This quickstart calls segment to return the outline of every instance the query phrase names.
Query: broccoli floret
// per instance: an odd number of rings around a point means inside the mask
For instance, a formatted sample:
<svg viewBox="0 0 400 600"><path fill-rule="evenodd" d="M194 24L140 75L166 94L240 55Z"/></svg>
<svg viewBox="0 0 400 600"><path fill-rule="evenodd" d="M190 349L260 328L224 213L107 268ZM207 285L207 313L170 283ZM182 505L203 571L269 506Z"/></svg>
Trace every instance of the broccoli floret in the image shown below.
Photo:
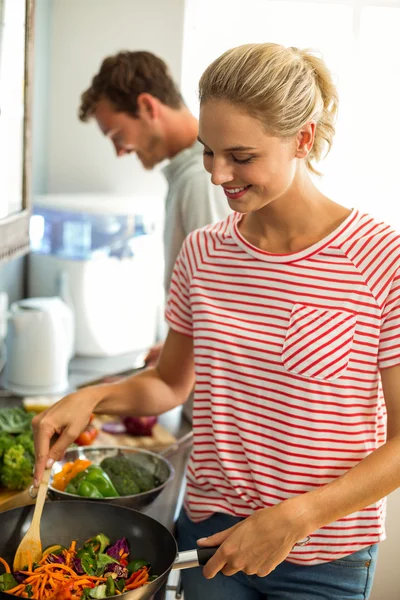
<svg viewBox="0 0 400 600"><path fill-rule="evenodd" d="M12 490L21 490L26 488L31 483L34 460L30 454L25 449L21 444L11 446L6 452L3 457L3 464L0 475L1 479L1 484L5 487Z"/></svg>
<svg viewBox="0 0 400 600"><path fill-rule="evenodd" d="M153 477L143 469L137 466L131 461L122 455L117 455L119 456L104 458L100 465L103 470L107 473L117 491L121 495L131 495L151 490L159 485Z"/></svg>
<svg viewBox="0 0 400 600"><path fill-rule="evenodd" d="M122 456L115 457L117 458L112 457L106 458L100 463L101 468L105 471L110 478L115 488L120 495L132 495L140 493L140 488L132 477L132 473L130 467L130 462Z"/></svg>
<svg viewBox="0 0 400 600"><path fill-rule="evenodd" d="M3 433L4 434L0 434L0 459L4 454L14 443L14 437L10 435Z"/></svg>
<svg viewBox="0 0 400 600"><path fill-rule="evenodd" d="M15 437L15 443L18 444L22 445L29 454L34 458L35 456L34 444L33 439L32 433L31 431L27 431Z"/></svg>

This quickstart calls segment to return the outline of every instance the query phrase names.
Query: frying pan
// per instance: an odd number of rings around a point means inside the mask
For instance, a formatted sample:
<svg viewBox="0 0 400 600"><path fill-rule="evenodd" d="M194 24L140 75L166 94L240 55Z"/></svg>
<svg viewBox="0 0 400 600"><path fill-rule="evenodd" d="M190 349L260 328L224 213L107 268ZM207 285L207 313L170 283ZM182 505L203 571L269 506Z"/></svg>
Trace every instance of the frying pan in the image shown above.
<svg viewBox="0 0 400 600"><path fill-rule="evenodd" d="M113 543L125 536L130 546L130 560L142 558L149 561L152 567L151 574L158 574L157 578L146 586L108 598L130 600L148 600L163 586L165 586L171 569L181 569L205 564L215 552L217 548L208 548L178 553L175 539L167 529L157 521L141 513L125 507L103 503L96 503L83 501L45 503L41 523L41 538L43 548L52 544L60 544L68 547L72 540L77 540L78 547L88 539L103 532ZM12 565L15 552L32 519L33 507L27 506L0 513L0 555ZM10 600L12 596L0 591L0 600Z"/></svg>

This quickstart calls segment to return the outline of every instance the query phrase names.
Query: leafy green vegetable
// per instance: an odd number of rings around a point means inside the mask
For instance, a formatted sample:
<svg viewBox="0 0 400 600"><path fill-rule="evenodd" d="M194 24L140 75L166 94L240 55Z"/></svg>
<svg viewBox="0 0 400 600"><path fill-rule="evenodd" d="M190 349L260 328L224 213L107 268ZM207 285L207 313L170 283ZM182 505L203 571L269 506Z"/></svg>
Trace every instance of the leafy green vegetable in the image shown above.
<svg viewBox="0 0 400 600"><path fill-rule="evenodd" d="M22 445L18 444L8 449L3 456L3 463L0 474L0 482L2 486L12 490L22 490L29 486L31 482L34 463L34 458L25 449Z"/></svg>
<svg viewBox="0 0 400 600"><path fill-rule="evenodd" d="M27 431L21 434L20 434L15 438L14 443L22 445L29 454L34 458L35 458L34 442L33 441L32 431Z"/></svg>
<svg viewBox="0 0 400 600"><path fill-rule="evenodd" d="M149 562L145 560L141 559L137 559L128 563L127 567L129 574L130 575L131 575L143 567L149 565Z"/></svg>
<svg viewBox="0 0 400 600"><path fill-rule="evenodd" d="M102 584L90 590L89 595L90 598L98 599L102 599L106 597L106 584Z"/></svg>
<svg viewBox="0 0 400 600"><path fill-rule="evenodd" d="M32 429L31 425L33 414L25 412L21 407L13 408L0 409L0 486L13 490L20 490L25 488L31 483L34 461L34 449Z"/></svg>
<svg viewBox="0 0 400 600"><path fill-rule="evenodd" d="M122 592L125 586L125 579L122 578L120 579L115 580L115 585L117 589L121 592Z"/></svg>
<svg viewBox="0 0 400 600"><path fill-rule="evenodd" d="M83 569L85 573L91 576L94 576L96 572L97 564L96 558L89 553L90 552L84 553L82 552L80 555L78 551L77 557L80 558L81 562L82 569Z"/></svg>
<svg viewBox="0 0 400 600"><path fill-rule="evenodd" d="M119 562L115 559L106 554L99 554L97 558L97 563L96 576L100 578L103 574L106 566L113 563L117 563Z"/></svg>
<svg viewBox="0 0 400 600"><path fill-rule="evenodd" d="M106 547L110 545L110 539L102 533L90 539L85 543L84 547L91 546L96 546L96 548L99 544L99 550L98 548L99 553L103 553Z"/></svg>
<svg viewBox="0 0 400 600"><path fill-rule="evenodd" d="M19 434L31 428L31 424L34 414L26 411L23 408L18 407L14 408L5 408L0 410L0 433Z"/></svg>
<svg viewBox="0 0 400 600"><path fill-rule="evenodd" d="M0 591L6 591L11 589L18 585L12 574L13 573L3 573L0 577Z"/></svg>
<svg viewBox="0 0 400 600"><path fill-rule="evenodd" d="M118 563L118 561L107 554L103 554L106 547L110 545L110 539L103 534L100 534L88 540L81 549L79 549L76 556L81 560L82 569L89 575L98 577L102 576L108 564Z"/></svg>
<svg viewBox="0 0 400 600"><path fill-rule="evenodd" d="M9 434L4 433L0 434L0 459L4 454L14 443L14 442L15 437Z"/></svg>

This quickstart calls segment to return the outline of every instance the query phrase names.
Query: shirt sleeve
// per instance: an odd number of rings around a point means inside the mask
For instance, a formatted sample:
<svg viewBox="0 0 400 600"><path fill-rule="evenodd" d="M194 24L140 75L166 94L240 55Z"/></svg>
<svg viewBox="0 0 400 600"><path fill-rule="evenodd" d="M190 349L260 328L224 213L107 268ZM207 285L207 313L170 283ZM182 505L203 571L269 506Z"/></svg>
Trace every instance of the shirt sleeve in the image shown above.
<svg viewBox="0 0 400 600"><path fill-rule="evenodd" d="M187 238L183 244L174 266L165 312L165 317L168 324L172 329L178 332L192 337L193 332L192 319L192 314L190 300L190 281L189 256L189 241Z"/></svg>
<svg viewBox="0 0 400 600"><path fill-rule="evenodd" d="M394 277L383 309L378 356L378 365L380 369L392 367L400 364L400 268Z"/></svg>
<svg viewBox="0 0 400 600"><path fill-rule="evenodd" d="M207 225L215 223L225 218L231 211L226 197L221 188L212 184L209 175L206 171L202 170L196 173L192 173L183 186L180 201L180 208L181 220L185 236L191 232Z"/></svg>

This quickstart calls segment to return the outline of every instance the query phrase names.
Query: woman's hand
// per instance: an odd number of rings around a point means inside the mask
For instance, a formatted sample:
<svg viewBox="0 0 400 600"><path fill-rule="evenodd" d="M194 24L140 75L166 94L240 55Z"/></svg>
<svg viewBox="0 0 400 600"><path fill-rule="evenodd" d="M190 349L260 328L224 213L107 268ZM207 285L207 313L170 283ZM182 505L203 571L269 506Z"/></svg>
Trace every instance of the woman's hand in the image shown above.
<svg viewBox="0 0 400 600"><path fill-rule="evenodd" d="M55 461L60 459L69 445L73 442L86 427L90 420L92 412L98 401L95 387L89 387L78 392L68 395L48 409L37 415L32 421L36 459L34 475L34 487L39 486L45 467L50 468ZM58 436L53 445L50 444L53 436Z"/></svg>
<svg viewBox="0 0 400 600"><path fill-rule="evenodd" d="M213 557L208 561L203 570L204 576L209 579L214 577L220 571L225 575L230 576L242 571L248 575L266 576L285 560L294 545L308 535L301 515L305 514L300 504L289 500L270 508L260 509L244 520L233 527L198 541L199 546L205 547L214 546L220 546ZM298 497L292 500L298 501L302 497Z"/></svg>

